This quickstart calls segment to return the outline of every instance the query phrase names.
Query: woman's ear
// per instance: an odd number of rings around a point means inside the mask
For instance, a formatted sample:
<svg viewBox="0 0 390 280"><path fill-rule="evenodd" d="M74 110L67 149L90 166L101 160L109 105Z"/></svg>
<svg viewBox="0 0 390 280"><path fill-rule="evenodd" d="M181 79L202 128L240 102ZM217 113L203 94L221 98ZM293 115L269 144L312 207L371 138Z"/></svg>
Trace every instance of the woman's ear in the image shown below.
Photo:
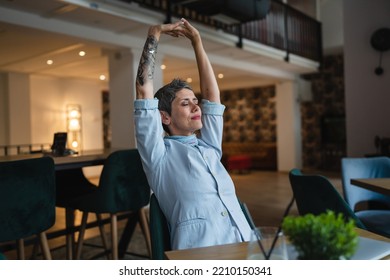
<svg viewBox="0 0 390 280"><path fill-rule="evenodd" d="M161 119L162 119L162 123L166 125L169 125L171 121L171 119L168 113L164 111L160 111Z"/></svg>

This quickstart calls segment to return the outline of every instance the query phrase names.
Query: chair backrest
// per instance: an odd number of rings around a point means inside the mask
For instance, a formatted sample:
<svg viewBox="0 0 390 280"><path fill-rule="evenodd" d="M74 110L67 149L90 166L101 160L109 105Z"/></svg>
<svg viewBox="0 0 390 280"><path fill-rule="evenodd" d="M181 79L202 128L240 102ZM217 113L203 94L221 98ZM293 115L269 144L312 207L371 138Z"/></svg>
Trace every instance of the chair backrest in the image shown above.
<svg viewBox="0 0 390 280"><path fill-rule="evenodd" d="M150 201L150 228L152 251L152 259L159 260L165 259L164 252L171 250L171 246L169 225L160 207L157 199L154 193L152 193ZM245 203L239 201L242 210L251 228L254 229L255 225L247 207Z"/></svg>
<svg viewBox="0 0 390 280"><path fill-rule="evenodd" d="M99 182L99 186L95 192L82 197L83 211L98 213L117 213L125 211L136 211L149 204L150 192L150 188L146 176L144 172L139 153L137 149L130 149L126 150L119 150L111 153L105 161ZM87 200L88 195L93 196L93 199ZM77 197L74 202L77 206Z"/></svg>
<svg viewBox="0 0 390 280"><path fill-rule="evenodd" d="M150 199L150 205L149 209L150 213L150 229L152 252L152 259L157 260L161 260L165 259L164 252L171 250L170 233L168 223L160 207L156 197L153 192Z"/></svg>
<svg viewBox="0 0 390 280"><path fill-rule="evenodd" d="M364 178L375 178L390 177L390 158L386 157L370 157L368 158L342 158L341 162L342 172L342 183L344 198L352 209L355 210L359 203L366 202L374 202L383 209L390 209L390 197L382 194L355 186L350 183L351 179Z"/></svg>
<svg viewBox="0 0 390 280"><path fill-rule="evenodd" d="M354 213L331 182L325 176L319 175L310 175L304 174L298 169L292 169L289 173L289 178L298 210L300 215L304 215L310 213L318 215L329 210L333 211L336 213L342 213L346 219L353 219L355 222L357 227L365 229L365 227L360 220Z"/></svg>
<svg viewBox="0 0 390 280"><path fill-rule="evenodd" d="M55 193L56 189L55 180L55 170L53 158L48 157L41 157L41 158L18 160L19 161L0 162L0 204L1 208L0 215L0 242L8 241L26 238L40 233L45 231L54 225L55 221Z"/></svg>

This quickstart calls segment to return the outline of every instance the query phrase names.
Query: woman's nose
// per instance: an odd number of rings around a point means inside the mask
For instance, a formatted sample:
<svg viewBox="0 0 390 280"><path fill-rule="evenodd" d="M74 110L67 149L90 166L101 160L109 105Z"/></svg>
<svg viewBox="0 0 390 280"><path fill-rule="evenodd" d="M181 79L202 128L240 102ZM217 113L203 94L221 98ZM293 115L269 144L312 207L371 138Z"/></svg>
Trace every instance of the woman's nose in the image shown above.
<svg viewBox="0 0 390 280"><path fill-rule="evenodd" d="M199 105L195 104L193 104L193 106L192 111L195 112L199 110L200 109Z"/></svg>

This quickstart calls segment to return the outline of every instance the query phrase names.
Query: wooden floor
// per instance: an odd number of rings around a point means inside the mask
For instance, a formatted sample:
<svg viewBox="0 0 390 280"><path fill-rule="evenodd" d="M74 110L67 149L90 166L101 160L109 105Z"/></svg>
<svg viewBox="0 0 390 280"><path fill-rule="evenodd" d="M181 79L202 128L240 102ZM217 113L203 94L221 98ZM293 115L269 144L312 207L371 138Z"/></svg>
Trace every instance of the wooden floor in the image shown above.
<svg viewBox="0 0 390 280"><path fill-rule="evenodd" d="M292 190L289 181L287 172L259 171L253 171L248 174L231 174L233 180L236 186L236 192L241 201L246 203L256 226L265 225L273 225L278 226L289 203L292 198ZM341 182L340 175L336 173L313 171L305 171L312 173L326 175L330 180L341 193ZM290 215L297 215L297 210L295 204L290 210Z"/></svg>
<svg viewBox="0 0 390 280"><path fill-rule="evenodd" d="M284 172L264 171L252 171L245 174L231 173L231 175L236 187L236 192L241 201L246 203L256 226L265 225L279 225L282 219L285 210L292 197L292 192L288 177L288 173ZM306 171L307 172L321 174L327 176L334 184L339 191L341 191L341 182L339 174L335 173ZM57 219L54 227L49 231L57 230L65 227L64 209L57 209ZM65 245L65 239L62 237L49 240L50 247L54 248ZM95 237L99 234L97 230L89 230L85 233L87 238ZM15 259L15 251L6 252L6 256L10 259ZM291 208L290 214L296 216L297 212L295 205ZM79 221L81 218L81 213L77 213L76 217ZM124 227L124 220L118 225ZM97 179L90 179L96 183Z"/></svg>

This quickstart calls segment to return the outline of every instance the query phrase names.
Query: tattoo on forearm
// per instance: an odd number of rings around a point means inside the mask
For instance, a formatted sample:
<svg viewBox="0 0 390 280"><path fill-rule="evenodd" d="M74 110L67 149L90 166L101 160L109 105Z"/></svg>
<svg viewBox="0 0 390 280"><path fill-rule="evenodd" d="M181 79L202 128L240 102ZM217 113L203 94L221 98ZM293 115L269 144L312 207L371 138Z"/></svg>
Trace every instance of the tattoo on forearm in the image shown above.
<svg viewBox="0 0 390 280"><path fill-rule="evenodd" d="M146 40L142 55L140 61L138 69L137 77L137 81L141 86L145 84L145 79L149 79L151 80L153 79L155 63L155 59L156 55L158 42L154 36L150 35Z"/></svg>

